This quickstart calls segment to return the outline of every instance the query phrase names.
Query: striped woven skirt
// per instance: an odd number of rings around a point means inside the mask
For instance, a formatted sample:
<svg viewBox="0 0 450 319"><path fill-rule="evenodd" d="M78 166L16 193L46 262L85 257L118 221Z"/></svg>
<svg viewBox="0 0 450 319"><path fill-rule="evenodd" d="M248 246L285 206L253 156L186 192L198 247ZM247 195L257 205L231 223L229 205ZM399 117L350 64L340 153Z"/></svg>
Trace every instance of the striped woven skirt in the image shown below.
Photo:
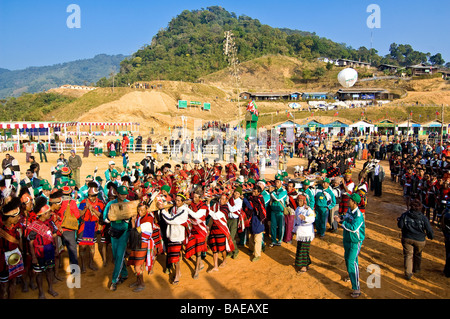
<svg viewBox="0 0 450 319"><path fill-rule="evenodd" d="M311 242L309 241L305 242L299 241L297 241L297 247L295 261L295 266L299 267L299 268L308 266L311 264L310 253L310 246Z"/></svg>
<svg viewBox="0 0 450 319"><path fill-rule="evenodd" d="M167 245L167 260L168 264L175 264L179 262L180 258L181 251L182 247L182 242L171 242L169 241Z"/></svg>
<svg viewBox="0 0 450 319"><path fill-rule="evenodd" d="M155 255L160 254L162 254L164 251L161 235L160 229L156 228L153 230L152 237L152 238L154 242Z"/></svg>
<svg viewBox="0 0 450 319"><path fill-rule="evenodd" d="M194 229L193 229L190 236L189 237L188 242L185 247L185 258L189 258L193 256L207 251L206 238L197 233Z"/></svg>
<svg viewBox="0 0 450 319"><path fill-rule="evenodd" d="M215 253L226 251L226 237L214 223L211 228L210 234L208 238L208 245L214 254Z"/></svg>

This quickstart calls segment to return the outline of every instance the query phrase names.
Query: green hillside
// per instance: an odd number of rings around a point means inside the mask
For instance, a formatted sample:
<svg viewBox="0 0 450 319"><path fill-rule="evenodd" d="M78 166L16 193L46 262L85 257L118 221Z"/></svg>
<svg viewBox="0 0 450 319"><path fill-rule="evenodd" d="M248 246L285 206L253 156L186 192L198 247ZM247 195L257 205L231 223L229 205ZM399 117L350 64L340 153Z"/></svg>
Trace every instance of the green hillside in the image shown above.
<svg viewBox="0 0 450 319"><path fill-rule="evenodd" d="M238 61L243 62L267 55L281 55L300 58L311 61L319 57L326 57L334 59L342 58L370 62L377 67L381 63L385 63L401 65L422 63L441 64L446 62L439 58L439 53L433 56L415 50L409 45L392 43L389 49L390 53L383 57L378 55L377 50L364 47L356 49L348 46L344 43L338 43L310 32L283 28L274 28L248 16L244 15L237 17L235 13L229 12L219 6L214 6L204 9L191 11L185 10L169 22L167 27L160 30L153 38L151 43L138 50L130 57L121 62L120 72L115 78L117 85L125 86L136 81L167 80L196 82L202 77L226 68L228 64L224 56L224 31L233 31ZM111 86L112 82L111 78L105 77L98 82L97 86Z"/></svg>
<svg viewBox="0 0 450 319"><path fill-rule="evenodd" d="M50 66L36 67L30 67L23 70L16 70L12 71L4 69L0 69L0 98L4 98L12 96L16 97L24 93L35 93L40 92L66 84L81 85L89 85L96 82L101 78L105 76L109 76L114 69L118 71L120 67L120 63L127 56L121 55L112 55L100 54L91 59L84 59Z"/></svg>

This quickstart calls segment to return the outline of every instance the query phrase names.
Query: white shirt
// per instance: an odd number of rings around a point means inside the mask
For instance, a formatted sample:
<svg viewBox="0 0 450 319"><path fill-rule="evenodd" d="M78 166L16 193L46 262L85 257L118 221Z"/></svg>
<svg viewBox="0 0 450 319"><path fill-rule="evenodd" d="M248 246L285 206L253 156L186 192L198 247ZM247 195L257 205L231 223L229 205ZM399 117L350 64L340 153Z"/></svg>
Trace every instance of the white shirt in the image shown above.
<svg viewBox="0 0 450 319"><path fill-rule="evenodd" d="M228 218L231 219L235 219L239 218L239 214L235 214L242 209L242 206L243 202L241 198L233 198L235 203L232 207L228 201L228 205L230 213L228 214Z"/></svg>

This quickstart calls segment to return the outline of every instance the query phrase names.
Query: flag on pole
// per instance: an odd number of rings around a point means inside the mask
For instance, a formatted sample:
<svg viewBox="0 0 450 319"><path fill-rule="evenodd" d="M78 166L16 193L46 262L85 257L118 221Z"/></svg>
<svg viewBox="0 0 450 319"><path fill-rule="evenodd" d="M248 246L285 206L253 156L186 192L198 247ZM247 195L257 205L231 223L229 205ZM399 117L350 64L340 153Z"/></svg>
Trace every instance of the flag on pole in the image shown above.
<svg viewBox="0 0 450 319"><path fill-rule="evenodd" d="M338 111L333 115L336 116L338 115Z"/></svg>
<svg viewBox="0 0 450 319"><path fill-rule="evenodd" d="M256 115L257 117L258 115L258 111L256 105L252 99L248 104L246 110Z"/></svg>

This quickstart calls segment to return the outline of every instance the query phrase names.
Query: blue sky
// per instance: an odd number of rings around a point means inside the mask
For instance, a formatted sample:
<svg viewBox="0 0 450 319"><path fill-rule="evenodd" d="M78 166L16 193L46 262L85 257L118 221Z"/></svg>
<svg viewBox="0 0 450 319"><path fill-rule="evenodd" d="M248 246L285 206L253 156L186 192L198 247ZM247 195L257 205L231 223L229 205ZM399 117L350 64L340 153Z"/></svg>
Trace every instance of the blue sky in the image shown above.
<svg viewBox="0 0 450 319"><path fill-rule="evenodd" d="M89 58L101 53L130 55L144 45L149 43L158 30L167 26L169 21L184 10L192 10L218 5L238 15L246 15L272 27L283 27L313 32L320 36L358 48L362 46L370 48L372 30L373 46L382 55L387 55L390 43L409 44L416 50L433 54L440 52L446 62L450 62L450 45L448 13L450 12L450 2L431 0L425 1L387 0L345 0L339 1L325 0L305 1L301 0L257 1L252 0L206 1L195 0L191 1L171 0L162 1L142 0L125 1L87 0L20 0L0 0L0 67L12 70L21 69L31 66L43 66ZM381 29L369 29L365 23L370 14L365 10L369 4L377 4L381 10ZM66 21L70 14L65 11L70 4L77 4L81 10L81 28L67 28Z"/></svg>

